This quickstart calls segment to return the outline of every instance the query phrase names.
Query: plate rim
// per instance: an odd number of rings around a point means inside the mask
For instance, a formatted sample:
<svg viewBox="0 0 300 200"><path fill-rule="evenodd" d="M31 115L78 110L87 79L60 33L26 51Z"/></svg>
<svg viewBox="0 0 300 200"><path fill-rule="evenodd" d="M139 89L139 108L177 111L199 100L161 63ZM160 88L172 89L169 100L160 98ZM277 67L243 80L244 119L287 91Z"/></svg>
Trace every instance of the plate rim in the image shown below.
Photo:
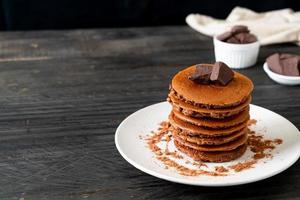
<svg viewBox="0 0 300 200"><path fill-rule="evenodd" d="M198 183L187 180L189 179L184 179L163 174L159 173L141 165L136 162L126 155L122 150L118 141L118 139L122 125L126 123L127 120L140 112L142 112L150 107L168 103L167 101L163 101L163 102L156 103L142 108L138 110L137 110L129 115L120 123L115 132L115 136L114 138L116 147L118 151L125 160L133 166L139 170L147 174L163 180L181 184L197 186L216 187L233 186L238 185L242 185L259 181L266 179L281 173L293 165L300 157L300 150L298 151L298 155L294 157L294 159L287 165L272 173L252 178L252 177L245 180L240 181L240 180L230 183L217 183L209 182L205 183L201 182ZM254 105L255 104L250 104L250 108L252 107L251 106L266 110L283 118L293 126L300 133L298 128L291 122L287 119L279 114L273 111L260 106Z"/></svg>

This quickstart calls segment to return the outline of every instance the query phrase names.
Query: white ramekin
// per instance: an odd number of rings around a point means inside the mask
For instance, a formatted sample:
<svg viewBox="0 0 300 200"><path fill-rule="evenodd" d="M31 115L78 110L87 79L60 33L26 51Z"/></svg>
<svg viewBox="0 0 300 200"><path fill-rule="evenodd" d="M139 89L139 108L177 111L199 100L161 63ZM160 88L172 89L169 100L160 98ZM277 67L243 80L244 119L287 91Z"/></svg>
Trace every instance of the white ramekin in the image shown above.
<svg viewBox="0 0 300 200"><path fill-rule="evenodd" d="M258 41L256 42L251 43L247 44L236 44L228 43L218 40L215 36L213 40L214 42L215 61L221 61L225 63L230 67L236 69L240 69L249 67L255 64L257 60L258 55L260 46Z"/></svg>

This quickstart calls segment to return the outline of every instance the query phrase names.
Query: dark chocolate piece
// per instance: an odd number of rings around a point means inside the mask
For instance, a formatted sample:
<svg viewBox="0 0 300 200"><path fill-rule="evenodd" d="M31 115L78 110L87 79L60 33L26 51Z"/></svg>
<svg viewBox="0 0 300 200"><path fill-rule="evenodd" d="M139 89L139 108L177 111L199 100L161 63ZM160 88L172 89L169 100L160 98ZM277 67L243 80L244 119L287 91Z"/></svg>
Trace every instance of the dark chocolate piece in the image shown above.
<svg viewBox="0 0 300 200"><path fill-rule="evenodd" d="M277 53L275 54L274 54L268 57L267 60L267 64L271 71L272 71L279 74L283 74L283 69L280 62L280 58L278 53Z"/></svg>
<svg viewBox="0 0 300 200"><path fill-rule="evenodd" d="M279 55L280 59L284 59L293 57L297 56L293 54L283 53Z"/></svg>
<svg viewBox="0 0 300 200"><path fill-rule="evenodd" d="M240 43L239 39L238 39L234 36L230 37L226 42L228 43L239 44Z"/></svg>
<svg viewBox="0 0 300 200"><path fill-rule="evenodd" d="M267 58L267 64L271 71L275 72L276 73L288 76L300 76L300 57L299 55L287 54L283 54L275 53Z"/></svg>
<svg viewBox="0 0 300 200"><path fill-rule="evenodd" d="M222 41L224 42L236 44L243 44L252 43L257 41L257 39L255 35L251 34L247 26L239 25L232 27L231 31L223 33L223 34L217 36L217 39Z"/></svg>
<svg viewBox="0 0 300 200"><path fill-rule="evenodd" d="M245 33L239 33L234 36L239 42L240 43L245 43L246 37L247 37Z"/></svg>
<svg viewBox="0 0 300 200"><path fill-rule="evenodd" d="M221 41L225 41L232 36L232 34L229 30L228 32L226 32L222 34L217 36L217 39Z"/></svg>
<svg viewBox="0 0 300 200"><path fill-rule="evenodd" d="M196 67L195 71L194 72L190 77L189 75L189 79L195 82L205 84L209 84L211 72L212 72L212 67L208 65L200 64L199 63Z"/></svg>
<svg viewBox="0 0 300 200"><path fill-rule="evenodd" d="M223 85L227 85L233 78L234 77L234 73L225 63L221 62L216 62L213 66L210 78L211 81L214 81L219 83Z"/></svg>
<svg viewBox="0 0 300 200"><path fill-rule="evenodd" d="M253 34L247 33L239 33L234 36L234 37L239 40L240 43L243 44L251 43L257 41L256 35L255 37Z"/></svg>
<svg viewBox="0 0 300 200"><path fill-rule="evenodd" d="M298 76L300 75L299 72L299 58L297 56L293 56L295 57L292 57L281 60L280 61L283 67L283 75L292 76Z"/></svg>
<svg viewBox="0 0 300 200"><path fill-rule="evenodd" d="M241 25L235 25L237 26L233 26L231 29L231 32L235 34L242 33L249 33L250 32L247 26Z"/></svg>
<svg viewBox="0 0 300 200"><path fill-rule="evenodd" d="M257 41L257 38L254 34L248 33L247 32L246 37L244 41L244 43L252 43Z"/></svg>

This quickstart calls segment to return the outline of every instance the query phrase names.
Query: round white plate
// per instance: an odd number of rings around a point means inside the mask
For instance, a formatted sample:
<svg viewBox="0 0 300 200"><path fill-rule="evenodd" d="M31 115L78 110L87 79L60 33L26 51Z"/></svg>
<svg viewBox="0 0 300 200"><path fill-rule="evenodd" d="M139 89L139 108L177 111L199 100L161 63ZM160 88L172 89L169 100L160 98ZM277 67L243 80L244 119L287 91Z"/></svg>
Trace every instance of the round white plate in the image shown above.
<svg viewBox="0 0 300 200"><path fill-rule="evenodd" d="M289 121L283 117L271 111L261 107L253 105L250 106L250 112L251 118L257 120L257 124L250 127L252 130L263 133L266 139L274 139L279 138L283 140L283 144L276 146L272 153L273 159L266 158L259 161L254 168L231 174L227 176L184 176L179 174L174 170L170 169L165 169L161 163L156 158L146 145L146 141L139 137L149 135L153 130L157 130L159 123L168 119L168 115L172 109L168 102L162 102L144 108L132 114L123 121L116 130L115 141L117 148L121 155L131 164L138 169L156 177L174 182L185 184L203 186L226 186L244 184L268 178L277 174L285 170L298 160L300 153L300 134L298 129ZM248 149L243 156L237 160L227 163L232 164L248 160L251 153ZM208 167L213 167L215 163L207 163Z"/></svg>
<svg viewBox="0 0 300 200"><path fill-rule="evenodd" d="M276 73L270 70L266 62L265 62L263 66L264 71L265 71L270 78L276 82L284 85L299 85L300 83L300 77L298 76L287 76L279 74Z"/></svg>

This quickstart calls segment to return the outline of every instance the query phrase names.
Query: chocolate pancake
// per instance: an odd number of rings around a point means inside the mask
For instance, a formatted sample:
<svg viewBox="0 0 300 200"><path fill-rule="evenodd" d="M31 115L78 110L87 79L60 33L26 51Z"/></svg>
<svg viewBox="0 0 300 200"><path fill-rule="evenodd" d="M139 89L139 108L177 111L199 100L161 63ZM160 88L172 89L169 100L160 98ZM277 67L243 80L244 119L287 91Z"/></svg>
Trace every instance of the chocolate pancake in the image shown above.
<svg viewBox="0 0 300 200"><path fill-rule="evenodd" d="M246 150L247 146L246 144L242 145L235 149L230 151L225 151L209 152L205 152L193 149L186 146L184 146L176 141L174 141L174 143L178 150L186 154L192 158L197 161L216 162L227 162L238 158L242 156Z"/></svg>
<svg viewBox="0 0 300 200"><path fill-rule="evenodd" d="M241 123L231 127L222 129L212 129L200 126L197 126L193 124L189 123L178 118L172 113L169 115L169 119L170 123L174 128L179 129L183 132L187 134L192 136L207 137L216 137L229 135L237 131L240 131L247 126L247 120Z"/></svg>
<svg viewBox="0 0 300 200"><path fill-rule="evenodd" d="M175 93L171 91L168 96L169 100L173 107L174 108L185 115L197 118L205 117L218 118L223 118L238 114L247 108L251 101L251 96L248 97L245 101L238 105L233 107L223 108L210 108L212 109L202 108L191 104L181 100L177 98L174 94Z"/></svg>
<svg viewBox="0 0 300 200"><path fill-rule="evenodd" d="M203 118L195 118L187 116L183 114L175 109L172 110L172 111L176 117L182 120L198 126L202 126L212 128L217 128L215 129L221 128L225 128L234 126L242 123L248 120L250 116L249 115L249 107L247 107L247 109L236 115L228 117L223 119Z"/></svg>
<svg viewBox="0 0 300 200"><path fill-rule="evenodd" d="M183 70L176 74L172 80L171 86L177 96L183 100L192 104L200 107L213 108L219 108L230 107L238 105L245 101L250 95L253 89L253 85L252 81L245 76L237 72L234 72L234 78L226 86L222 86L217 84L198 84L188 78L196 69L196 64ZM213 66L208 64L206 65Z"/></svg>
<svg viewBox="0 0 300 200"><path fill-rule="evenodd" d="M182 145L196 150L208 152L215 151L230 151L237 148L242 145L246 143L248 138L246 131L245 133L240 136L235 140L224 144L216 145L198 145L194 143L184 140L178 136L179 135L173 134L173 139Z"/></svg>
<svg viewBox="0 0 300 200"><path fill-rule="evenodd" d="M184 133L177 129L172 129L172 135L174 135L174 137L178 137L184 141L186 141L192 143L196 145L219 145L231 142L232 141L237 140L238 138L246 133L247 128L246 127L240 131L238 131L226 136L216 137L205 138L197 136L191 136L185 133Z"/></svg>

